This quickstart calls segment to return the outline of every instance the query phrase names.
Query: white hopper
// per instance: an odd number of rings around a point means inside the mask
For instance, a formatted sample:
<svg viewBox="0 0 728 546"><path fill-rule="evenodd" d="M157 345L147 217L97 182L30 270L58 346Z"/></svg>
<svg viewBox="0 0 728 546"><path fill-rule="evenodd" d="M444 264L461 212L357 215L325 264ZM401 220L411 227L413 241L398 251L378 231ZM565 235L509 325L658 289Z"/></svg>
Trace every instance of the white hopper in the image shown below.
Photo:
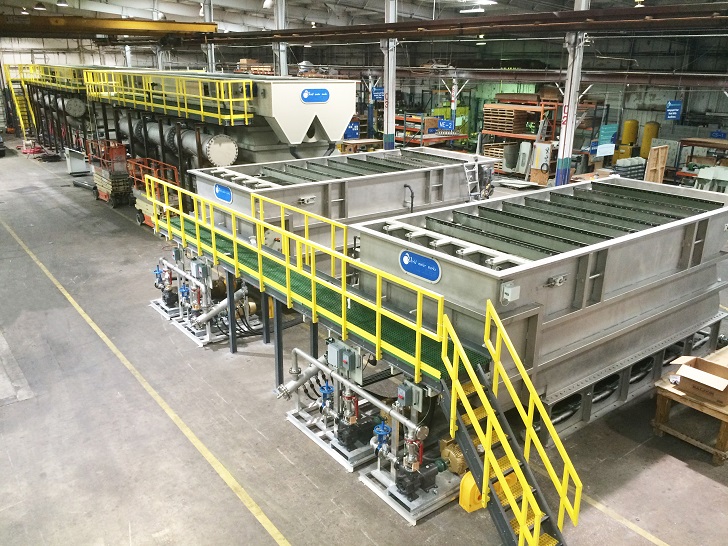
<svg viewBox="0 0 728 546"><path fill-rule="evenodd" d="M356 81L327 79L289 78L274 78L256 79L257 96L254 100L255 106L255 116L263 116L282 142L294 145L312 141L323 140L334 142L340 141L355 111L356 91ZM312 125L316 131L308 132Z"/></svg>

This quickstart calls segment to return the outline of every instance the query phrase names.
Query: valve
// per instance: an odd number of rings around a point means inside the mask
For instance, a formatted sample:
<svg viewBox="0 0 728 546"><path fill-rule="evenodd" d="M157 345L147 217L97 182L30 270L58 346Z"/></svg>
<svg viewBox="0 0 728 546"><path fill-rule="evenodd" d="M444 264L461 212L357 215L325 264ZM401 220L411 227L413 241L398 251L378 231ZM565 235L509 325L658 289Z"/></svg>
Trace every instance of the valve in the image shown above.
<svg viewBox="0 0 728 546"><path fill-rule="evenodd" d="M163 278L163 274L166 272L157 265L153 272L156 278L154 285L157 289L163 290L165 286Z"/></svg>
<svg viewBox="0 0 728 546"><path fill-rule="evenodd" d="M333 395L334 389L333 385L329 385L327 378L324 385L320 387L320 391L322 399L320 409L321 413L327 407L327 403L331 400Z"/></svg>
<svg viewBox="0 0 728 546"><path fill-rule="evenodd" d="M376 436L377 445L375 449L375 453L379 454L378 453L381 448L386 445L392 432L392 428L384 422L382 422L374 427L373 431Z"/></svg>

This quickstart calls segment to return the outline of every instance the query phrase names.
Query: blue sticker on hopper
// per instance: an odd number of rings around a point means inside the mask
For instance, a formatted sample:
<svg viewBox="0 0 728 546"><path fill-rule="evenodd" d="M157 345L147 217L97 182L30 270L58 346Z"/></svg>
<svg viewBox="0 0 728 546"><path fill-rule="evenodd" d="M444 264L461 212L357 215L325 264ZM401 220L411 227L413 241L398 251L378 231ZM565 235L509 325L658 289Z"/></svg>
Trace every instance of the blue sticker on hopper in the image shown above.
<svg viewBox="0 0 728 546"><path fill-rule="evenodd" d="M399 260L400 266L403 271L409 274L420 278L428 282L437 283L441 277L441 269L439 263L434 259L409 251L404 250L400 252Z"/></svg>
<svg viewBox="0 0 728 546"><path fill-rule="evenodd" d="M215 184L214 189L214 193L216 198L226 203L232 203L232 191L229 187L219 184Z"/></svg>
<svg viewBox="0 0 728 546"><path fill-rule="evenodd" d="M307 103L327 103L331 95L327 89L319 88L316 89L312 88L304 89L301 93L301 98L302 102Z"/></svg>

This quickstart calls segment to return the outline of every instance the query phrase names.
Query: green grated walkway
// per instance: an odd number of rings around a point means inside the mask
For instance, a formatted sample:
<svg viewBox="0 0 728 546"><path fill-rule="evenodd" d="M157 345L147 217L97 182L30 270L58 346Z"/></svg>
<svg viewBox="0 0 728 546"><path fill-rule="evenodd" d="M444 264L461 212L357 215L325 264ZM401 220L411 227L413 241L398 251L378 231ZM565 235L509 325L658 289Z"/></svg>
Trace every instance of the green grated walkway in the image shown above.
<svg viewBox="0 0 728 546"><path fill-rule="evenodd" d="M415 331L383 315L381 321L382 340L414 357L416 350L416 338ZM347 309L347 322L375 335L376 329L376 311L350 299L350 305ZM421 361L439 371L444 379L448 375L441 358L442 343L422 335ZM316 292L317 304L336 316L341 318L341 295L327 287L318 284ZM286 268L263 255L263 280L270 280L284 286L286 285ZM292 292L311 300L311 284L309 279L292 269L290 275ZM256 252L238 244L238 264L257 272L258 268L258 256ZM224 236L218 233L216 237L217 252L233 257L233 244L229 236ZM489 359L485 355L465 348L467 356L474 367L480 365L485 366ZM209 229L200 225L200 240L212 247L212 239ZM185 224L185 232L192 239L196 239L196 229L194 223L188 220ZM173 228L180 230L180 217L174 217L170 220ZM422 374L438 379L422 369ZM452 353L453 347L451 342L448 350Z"/></svg>

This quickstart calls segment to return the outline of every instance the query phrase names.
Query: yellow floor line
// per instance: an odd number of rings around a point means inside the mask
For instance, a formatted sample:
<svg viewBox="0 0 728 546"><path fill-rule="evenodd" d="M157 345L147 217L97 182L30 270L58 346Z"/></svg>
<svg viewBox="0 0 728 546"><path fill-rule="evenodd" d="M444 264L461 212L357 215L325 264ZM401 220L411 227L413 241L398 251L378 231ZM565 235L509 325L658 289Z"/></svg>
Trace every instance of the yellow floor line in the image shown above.
<svg viewBox="0 0 728 546"><path fill-rule="evenodd" d="M669 546L668 544L632 522L602 503L582 493L582 500L588 504L599 510L617 522L623 525L655 545L662 546Z"/></svg>
<svg viewBox="0 0 728 546"><path fill-rule="evenodd" d="M280 545L291 545L288 541L264 513L260 507L225 467L201 441L149 383L75 300L21 239L4 221L0 220L1 224L42 271L120 361L134 377L200 453L276 542Z"/></svg>
<svg viewBox="0 0 728 546"><path fill-rule="evenodd" d="M668 544L632 522L604 504L590 497L582 492L582 501L597 509L618 523L624 526L650 542L658 546L669 546ZM531 465L531 469L544 477L549 478L548 473L541 468ZM573 496L574 488L570 486L569 491Z"/></svg>

